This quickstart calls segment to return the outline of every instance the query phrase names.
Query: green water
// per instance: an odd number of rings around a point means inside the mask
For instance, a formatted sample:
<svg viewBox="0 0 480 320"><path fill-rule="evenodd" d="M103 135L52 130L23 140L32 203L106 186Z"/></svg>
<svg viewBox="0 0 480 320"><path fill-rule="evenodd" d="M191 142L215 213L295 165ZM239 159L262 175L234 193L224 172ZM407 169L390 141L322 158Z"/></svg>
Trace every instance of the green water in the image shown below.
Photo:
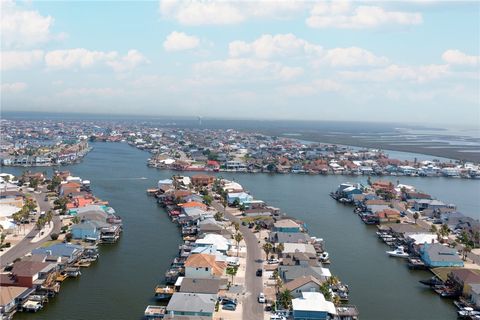
<svg viewBox="0 0 480 320"><path fill-rule="evenodd" d="M158 179L168 178L174 173L150 168L145 165L148 154L124 144L94 143L94 149L81 164L66 167L75 175L91 180L93 192L98 196L109 201L124 221L124 232L120 241L115 245L101 247L101 256L98 262L91 267L83 270L80 279L66 281L62 286L61 293L45 306L44 310L36 314L17 314L16 319L140 319L147 304L153 304L153 288L162 278L176 252L181 239L178 231L152 198L146 196L145 189L156 186ZM336 203L327 195L340 183L353 177L331 176L245 174L223 174L223 177L238 181L255 196L306 222L310 235L324 238L332 259L331 271L351 286L351 303L357 305L361 313L361 319L433 319L456 319L455 310L450 300L442 299L420 285L417 280L429 277L429 273L421 271L409 271L403 260L390 258L385 254L386 246L377 239L373 229L364 225L352 212L352 208ZM407 184L413 184L449 202L456 202L460 209L477 218L480 214L478 196L480 192L480 181L436 178L413 178L401 177L400 182ZM6 172L19 173L21 169L7 167Z"/></svg>

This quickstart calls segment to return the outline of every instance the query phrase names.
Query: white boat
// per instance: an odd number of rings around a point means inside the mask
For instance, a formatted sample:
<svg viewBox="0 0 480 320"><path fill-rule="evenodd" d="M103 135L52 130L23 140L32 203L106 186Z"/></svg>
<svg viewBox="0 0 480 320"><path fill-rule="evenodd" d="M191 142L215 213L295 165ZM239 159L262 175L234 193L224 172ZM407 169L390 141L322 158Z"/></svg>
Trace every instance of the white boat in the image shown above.
<svg viewBox="0 0 480 320"><path fill-rule="evenodd" d="M395 257L408 258L409 256L410 255L406 252L405 251L403 246L399 246L393 251L386 251L386 253L390 256Z"/></svg>
<svg viewBox="0 0 480 320"><path fill-rule="evenodd" d="M329 253L325 251L322 253L321 252L320 259L323 261L327 261L329 258Z"/></svg>

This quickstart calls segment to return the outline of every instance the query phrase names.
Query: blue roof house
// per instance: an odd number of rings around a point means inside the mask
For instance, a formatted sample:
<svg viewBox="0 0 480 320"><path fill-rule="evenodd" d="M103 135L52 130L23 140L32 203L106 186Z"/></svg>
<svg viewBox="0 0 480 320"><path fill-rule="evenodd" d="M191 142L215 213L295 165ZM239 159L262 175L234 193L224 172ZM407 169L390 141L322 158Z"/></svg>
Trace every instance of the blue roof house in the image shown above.
<svg viewBox="0 0 480 320"><path fill-rule="evenodd" d="M438 243L431 244L427 243L420 248L420 252L421 258L425 264L429 267L463 267L464 263L460 257L455 249L450 248Z"/></svg>
<svg viewBox="0 0 480 320"><path fill-rule="evenodd" d="M32 254L40 254L49 255L68 258L68 263L74 262L83 254L84 248L80 245L76 245L68 243L58 243L47 247L39 248L32 250Z"/></svg>
<svg viewBox="0 0 480 320"><path fill-rule="evenodd" d="M227 201L229 205L232 205L237 199L240 204L242 204L245 202L248 202L253 200L253 197L247 193L243 192L238 192L240 193L228 193L227 197Z"/></svg>
<svg viewBox="0 0 480 320"><path fill-rule="evenodd" d="M100 239L101 232L101 228L98 225L91 221L85 221L83 222L72 226L71 231L71 232L73 239L77 239L98 240Z"/></svg>

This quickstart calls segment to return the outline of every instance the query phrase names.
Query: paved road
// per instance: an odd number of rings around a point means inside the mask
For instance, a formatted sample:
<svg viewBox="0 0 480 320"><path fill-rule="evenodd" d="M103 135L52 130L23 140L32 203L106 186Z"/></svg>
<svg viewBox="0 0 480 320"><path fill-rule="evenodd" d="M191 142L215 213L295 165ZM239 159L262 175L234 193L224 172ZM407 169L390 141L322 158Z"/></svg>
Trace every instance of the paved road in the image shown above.
<svg viewBox="0 0 480 320"><path fill-rule="evenodd" d="M261 261L262 256L260 247L257 239L255 235L247 226L242 226L240 223L240 232L242 233L247 249L245 281L246 295L242 305L243 305L243 314L242 318L245 320L264 320L263 304L258 303L258 297L259 293L263 292L263 283L262 278L256 276L256 270L262 268L262 263L256 262L257 260ZM224 211L223 205L213 201L212 205L215 209L221 212L224 212L224 216L231 221L235 221L241 223L239 219L227 211Z"/></svg>
<svg viewBox="0 0 480 320"><path fill-rule="evenodd" d="M21 257L30 252L34 249L39 247L45 242L50 240L50 237L46 237L43 239L35 243L29 242L41 231L34 227L27 235L23 240L18 243L8 251L3 254L0 258L0 266L3 267L12 262L16 259ZM44 200L45 194L44 193L40 194L32 194L37 201L40 211L47 211L51 208L51 204L47 201ZM53 218L54 227L52 232L60 233L61 227L61 221L59 217L55 215Z"/></svg>

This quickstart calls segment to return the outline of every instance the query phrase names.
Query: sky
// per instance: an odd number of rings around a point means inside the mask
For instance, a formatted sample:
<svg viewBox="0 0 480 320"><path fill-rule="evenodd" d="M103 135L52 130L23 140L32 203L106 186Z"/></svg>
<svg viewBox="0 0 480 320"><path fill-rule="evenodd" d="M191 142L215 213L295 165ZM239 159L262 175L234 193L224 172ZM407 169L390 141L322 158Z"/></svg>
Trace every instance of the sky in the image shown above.
<svg viewBox="0 0 480 320"><path fill-rule="evenodd" d="M480 2L411 0L407 1L242 1L78 1L1 1L1 111L63 112L207 117L214 118L314 120L378 121L466 126L480 126Z"/></svg>

